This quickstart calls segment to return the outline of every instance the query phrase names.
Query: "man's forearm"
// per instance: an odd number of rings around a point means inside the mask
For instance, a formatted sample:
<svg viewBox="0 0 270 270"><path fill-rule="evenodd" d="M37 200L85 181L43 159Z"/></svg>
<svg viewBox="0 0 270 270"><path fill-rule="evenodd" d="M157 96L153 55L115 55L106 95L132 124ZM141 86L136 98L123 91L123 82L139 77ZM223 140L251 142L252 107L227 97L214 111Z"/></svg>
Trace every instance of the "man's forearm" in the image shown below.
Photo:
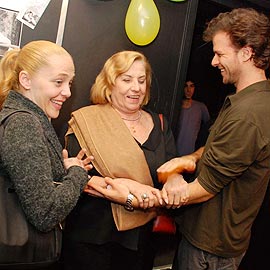
<svg viewBox="0 0 270 270"><path fill-rule="evenodd" d="M200 148L191 154L189 154L193 157L194 157L195 160L194 160L196 163L200 160L204 150L204 147L200 147Z"/></svg>
<svg viewBox="0 0 270 270"><path fill-rule="evenodd" d="M203 188L198 181L197 178L193 181L194 182L189 183L186 188L187 188L186 192L183 192L183 200L181 197L181 201L184 201L184 205L186 205L198 203L206 201L210 199L215 196L214 194L210 193Z"/></svg>

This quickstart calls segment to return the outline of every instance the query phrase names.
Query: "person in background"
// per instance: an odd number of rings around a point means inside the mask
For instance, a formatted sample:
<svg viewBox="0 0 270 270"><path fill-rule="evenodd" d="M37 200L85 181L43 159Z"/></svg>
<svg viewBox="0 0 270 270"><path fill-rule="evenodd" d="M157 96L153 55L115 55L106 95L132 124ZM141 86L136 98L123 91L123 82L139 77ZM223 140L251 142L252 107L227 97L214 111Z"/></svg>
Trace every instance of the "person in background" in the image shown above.
<svg viewBox="0 0 270 270"><path fill-rule="evenodd" d="M13 114L6 125L1 144L1 155L0 166L1 172L9 177L17 194L23 210L29 222L39 230L43 232L49 231L62 222L76 204L89 179L87 171L93 167L90 163L92 157L85 157L85 150L80 150L76 157L68 158L67 150L63 150L51 123L51 119L57 118L63 104L71 95L70 87L75 73L72 57L65 49L51 42L39 40L28 43L21 49L16 49L6 52L0 63L0 121L8 115ZM54 181L61 183L55 187Z"/></svg>
<svg viewBox="0 0 270 270"><path fill-rule="evenodd" d="M248 248L251 234L251 227L259 211L266 193L270 175L270 131L269 127L270 115L270 82L266 79L265 70L269 67L270 49L270 21L264 14L248 8L238 8L229 12L221 13L210 21L204 33L204 39L208 42L212 41L214 54L212 65L220 70L224 84L234 84L237 92L227 97L215 122L212 126L205 147L189 155L173 159L160 167L158 171L161 175L173 172L174 174L168 177L161 194L164 198L168 197L168 206L179 207L186 204L183 215L176 218L182 236L173 269L178 270L191 269L195 270L204 269L213 270L220 269L237 270L240 263ZM195 180L189 183L179 183L179 179L174 179L175 171L181 172L184 168L194 167L199 160Z"/></svg>
<svg viewBox="0 0 270 270"><path fill-rule="evenodd" d="M163 186L158 182L156 170L159 166L176 155L176 150L173 134L165 117L162 125L159 115L144 107L149 102L152 71L150 64L144 55L135 51L121 51L111 56L105 63L94 84L91 89L91 101L93 105L84 107L72 113L66 138L68 151L73 155L82 147L86 148L89 154L94 155L93 168L87 191L89 195L83 194L75 208L66 220L64 235L63 254L64 270L74 269L125 270L152 270L156 248L155 237L152 232L153 220L156 215L156 208L163 205L159 189Z"/></svg>
<svg viewBox="0 0 270 270"><path fill-rule="evenodd" d="M198 137L200 130L204 130L206 126L210 119L210 116L207 108L205 104L201 102L197 101L192 98L194 94L195 90L195 84L193 79L187 79L185 83L184 92L184 97L183 97L181 110L178 123L176 139L177 154L180 156L186 155L192 153L196 150L196 143L199 138Z"/></svg>

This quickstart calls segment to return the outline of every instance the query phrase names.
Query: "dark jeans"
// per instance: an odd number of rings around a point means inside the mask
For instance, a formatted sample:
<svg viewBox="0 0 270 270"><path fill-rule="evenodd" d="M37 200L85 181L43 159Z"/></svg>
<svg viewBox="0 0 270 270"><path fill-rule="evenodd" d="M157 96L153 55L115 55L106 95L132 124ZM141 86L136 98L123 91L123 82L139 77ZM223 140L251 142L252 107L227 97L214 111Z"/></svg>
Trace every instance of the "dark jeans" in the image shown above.
<svg viewBox="0 0 270 270"><path fill-rule="evenodd" d="M226 258L215 255L197 248L192 245L183 237L179 245L178 249L173 266L172 270L231 270L237 270L240 263L244 255L244 254L234 258Z"/></svg>

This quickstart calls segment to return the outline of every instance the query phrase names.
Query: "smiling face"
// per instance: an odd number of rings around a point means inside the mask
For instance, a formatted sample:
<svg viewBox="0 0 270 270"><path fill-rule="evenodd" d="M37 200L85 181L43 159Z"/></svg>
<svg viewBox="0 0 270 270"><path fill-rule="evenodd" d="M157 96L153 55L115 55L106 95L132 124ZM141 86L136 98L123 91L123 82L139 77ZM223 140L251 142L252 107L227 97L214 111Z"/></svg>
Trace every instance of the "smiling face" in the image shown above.
<svg viewBox="0 0 270 270"><path fill-rule="evenodd" d="M73 62L72 58L68 55L53 55L49 57L48 62L49 64L41 68L35 73L31 75L27 72L23 70L20 73L20 83L22 86L22 94L28 98L32 101L42 109L49 119L53 119L58 117L63 104L71 95L70 89L72 81L74 77L75 71Z"/></svg>
<svg viewBox="0 0 270 270"><path fill-rule="evenodd" d="M113 106L119 111L125 113L131 113L135 112L139 110L144 99L146 92L146 74L145 67L143 61L135 60L131 66L130 66L129 70L120 75L116 78L114 87L112 89L111 98Z"/></svg>
<svg viewBox="0 0 270 270"><path fill-rule="evenodd" d="M241 68L240 53L241 51L234 47L228 35L224 32L218 32L213 38L213 50L215 55L212 60L212 66L217 67L220 69L224 84L234 84L236 85L239 79L241 72Z"/></svg>

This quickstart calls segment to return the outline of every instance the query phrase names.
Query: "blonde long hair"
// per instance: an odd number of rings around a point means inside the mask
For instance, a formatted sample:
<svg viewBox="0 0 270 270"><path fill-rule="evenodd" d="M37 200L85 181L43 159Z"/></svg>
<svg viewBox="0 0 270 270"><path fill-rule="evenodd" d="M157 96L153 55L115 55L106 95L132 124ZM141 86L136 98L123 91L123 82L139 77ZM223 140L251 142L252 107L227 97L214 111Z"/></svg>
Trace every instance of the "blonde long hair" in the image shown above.
<svg viewBox="0 0 270 270"><path fill-rule="evenodd" d="M10 90L20 91L19 73L23 70L27 71L31 75L33 75L42 67L49 65L49 57L53 55L68 55L72 58L68 52L62 47L52 42L44 40L39 40L30 42L21 49L14 49L6 52L0 62L0 110Z"/></svg>

